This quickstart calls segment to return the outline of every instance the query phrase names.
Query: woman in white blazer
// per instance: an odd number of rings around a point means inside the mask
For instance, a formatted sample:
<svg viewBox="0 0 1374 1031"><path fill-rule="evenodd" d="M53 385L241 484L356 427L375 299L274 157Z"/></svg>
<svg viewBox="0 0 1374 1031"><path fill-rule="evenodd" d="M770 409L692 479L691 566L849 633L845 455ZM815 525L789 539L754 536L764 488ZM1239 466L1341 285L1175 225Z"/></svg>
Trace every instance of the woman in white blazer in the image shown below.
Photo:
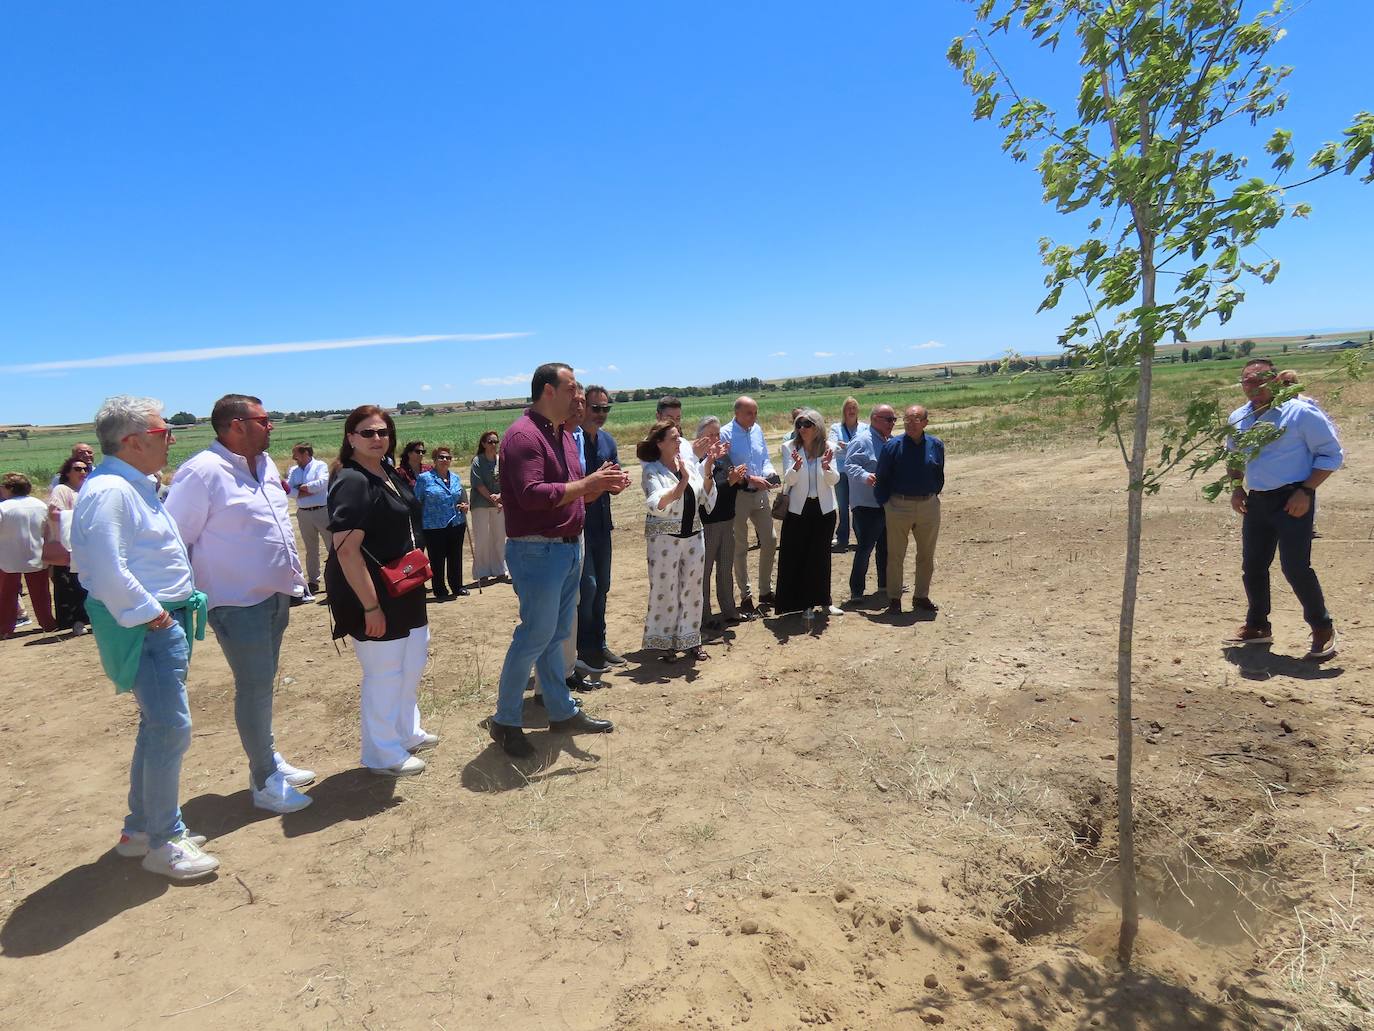
<svg viewBox="0 0 1374 1031"><path fill-rule="evenodd" d="M681 651L700 661L709 658L701 644L700 624L703 600L703 572L705 549L698 506L711 512L716 498L714 479L705 473L722 453L722 444L714 445L700 461L685 459L679 445L680 434L674 422L658 421L635 450L642 464L641 481L646 500L646 541L650 592L642 647L661 651L663 662L675 662Z"/></svg>
<svg viewBox="0 0 1374 1031"><path fill-rule="evenodd" d="M795 416L793 443L786 463L782 486L788 497L788 507L783 522L778 558L777 613L800 611L807 622L820 615L842 615L842 611L831 604L831 544L837 520L835 486L839 477L823 419L815 409L804 409Z"/></svg>

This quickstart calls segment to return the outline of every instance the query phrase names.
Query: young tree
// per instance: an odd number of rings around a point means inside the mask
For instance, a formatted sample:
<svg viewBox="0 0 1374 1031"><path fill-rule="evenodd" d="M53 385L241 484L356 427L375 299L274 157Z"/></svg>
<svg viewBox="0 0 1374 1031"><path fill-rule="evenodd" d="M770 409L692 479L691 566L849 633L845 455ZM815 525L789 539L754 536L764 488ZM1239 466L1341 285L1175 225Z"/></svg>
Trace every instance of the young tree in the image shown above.
<svg viewBox="0 0 1374 1031"><path fill-rule="evenodd" d="M1097 208L1083 242L1074 247L1041 241L1048 293L1040 310L1056 307L1067 285L1081 291L1088 309L1072 316L1059 342L1084 361L1076 376L1100 397L1103 429L1114 433L1128 476L1126 552L1117 647L1117 782L1122 914L1117 958L1128 966L1138 927L1132 801L1132 653L1144 493L1158 489L1160 470L1145 468L1151 421L1152 366L1157 344L1166 339L1182 340L1212 316L1225 323L1244 296L1240 283L1247 275L1269 283L1278 271L1277 260L1249 257L1261 234L1290 212L1281 179L1293 164L1291 133L1277 129L1265 145L1278 174L1273 178L1247 177L1245 156L1217 149L1218 130L1244 119L1256 123L1283 110L1286 98L1279 88L1290 69L1267 64L1268 53L1282 36L1283 0L1247 20L1240 0L977 0L975 29L952 42L947 55L975 97L974 119L1000 117L1004 150L1020 163L1037 147L1044 195L1062 214ZM1075 111L1063 117L1044 102L1022 93L989 47L989 38L1015 30L1056 53L1061 44L1079 72ZM1374 153L1374 114L1361 112L1345 132L1343 143L1326 143L1312 158L1313 179L1339 171L1350 175ZM1175 450L1166 449L1161 465L1175 463L1200 434L1215 439L1215 418L1208 426L1190 424ZM1290 214L1305 217L1309 207L1298 203ZM1132 391L1135 411L1126 436ZM1374 179L1374 160L1364 181Z"/></svg>

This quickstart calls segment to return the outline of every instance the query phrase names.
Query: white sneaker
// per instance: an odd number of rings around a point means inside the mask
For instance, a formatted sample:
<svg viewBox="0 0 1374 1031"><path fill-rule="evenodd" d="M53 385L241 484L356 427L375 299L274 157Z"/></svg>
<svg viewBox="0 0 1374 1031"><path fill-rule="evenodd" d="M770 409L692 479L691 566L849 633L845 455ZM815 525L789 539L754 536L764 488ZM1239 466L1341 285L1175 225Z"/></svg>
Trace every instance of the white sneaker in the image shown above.
<svg viewBox="0 0 1374 1031"><path fill-rule="evenodd" d="M128 858L137 858L147 855L149 851L149 838L145 832L135 832L131 834L123 833L114 848L118 855ZM194 834L187 832L183 837L198 847L204 846L207 840L204 835Z"/></svg>
<svg viewBox="0 0 1374 1031"><path fill-rule="evenodd" d="M72 631L73 636L83 636L89 633L87 626L84 622L77 622L73 624Z"/></svg>
<svg viewBox="0 0 1374 1031"><path fill-rule="evenodd" d="M145 870L176 880L188 880L204 876L216 870L220 864L218 859L205 852L188 837L183 836L146 853L141 862Z"/></svg>
<svg viewBox="0 0 1374 1031"><path fill-rule="evenodd" d="M253 805L258 808L281 814L292 813L303 809L310 805L313 799L298 791L288 783L282 772L278 770L269 776L263 789L254 788L250 775L250 787Z"/></svg>
<svg viewBox="0 0 1374 1031"><path fill-rule="evenodd" d="M832 604L826 608L826 610L830 616L844 616L844 610Z"/></svg>
<svg viewBox="0 0 1374 1031"><path fill-rule="evenodd" d="M424 731L421 731L422 737L420 742L410 747L409 751L413 753L434 748L440 741L439 735Z"/></svg>
<svg viewBox="0 0 1374 1031"><path fill-rule="evenodd" d="M277 771L283 775L287 783L293 787L299 787L309 784L316 779L316 773L312 771L295 767L286 761L280 752L274 752L273 756Z"/></svg>
<svg viewBox="0 0 1374 1031"><path fill-rule="evenodd" d="M426 764L424 760L416 756L412 755L401 763L390 767L378 768L369 767L370 772L379 776L401 777L418 775L425 770Z"/></svg>

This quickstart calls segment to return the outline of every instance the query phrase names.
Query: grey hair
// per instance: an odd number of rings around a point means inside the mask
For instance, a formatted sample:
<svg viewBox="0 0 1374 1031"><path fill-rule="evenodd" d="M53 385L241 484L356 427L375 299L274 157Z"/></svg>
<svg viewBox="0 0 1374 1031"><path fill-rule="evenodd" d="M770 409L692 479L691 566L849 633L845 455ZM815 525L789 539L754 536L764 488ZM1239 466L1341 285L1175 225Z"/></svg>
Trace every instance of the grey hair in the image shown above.
<svg viewBox="0 0 1374 1031"><path fill-rule="evenodd" d="M700 438L708 427L714 424L719 426L720 422L719 418L713 415L705 415L698 422L695 437Z"/></svg>
<svg viewBox="0 0 1374 1031"><path fill-rule="evenodd" d="M102 453L106 455L116 455L122 448L124 439L129 435L146 431L153 417L159 415L163 408L163 402L152 398L117 395L107 399L95 415L94 426Z"/></svg>
<svg viewBox="0 0 1374 1031"><path fill-rule="evenodd" d="M812 458L820 457L828 445L828 426L819 412L813 408L803 408L798 413L794 422L793 431L795 435L795 422L802 419L806 419L813 423L816 431L813 440L814 453L807 456ZM800 443L800 437L796 440Z"/></svg>

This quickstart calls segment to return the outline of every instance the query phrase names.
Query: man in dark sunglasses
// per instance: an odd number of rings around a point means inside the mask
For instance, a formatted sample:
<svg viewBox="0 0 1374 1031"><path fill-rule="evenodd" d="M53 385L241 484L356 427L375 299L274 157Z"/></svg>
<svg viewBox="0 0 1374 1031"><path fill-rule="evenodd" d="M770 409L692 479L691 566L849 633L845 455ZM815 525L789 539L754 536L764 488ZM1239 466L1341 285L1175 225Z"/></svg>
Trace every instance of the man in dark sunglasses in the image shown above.
<svg viewBox="0 0 1374 1031"><path fill-rule="evenodd" d="M280 649L292 600L304 597L306 588L280 471L266 453L273 426L258 397L229 393L214 403L210 421L217 437L207 449L191 457L177 471L165 503L189 549L197 587L208 596L209 620L235 679L235 719L249 765L250 789L254 806L284 815L307 807L312 799L296 789L314 779L314 772L293 767L276 751L272 725L273 699Z"/></svg>
<svg viewBox="0 0 1374 1031"><path fill-rule="evenodd" d="M580 585L576 665L579 673L598 674L605 671L608 665L623 665L627 661L609 648L607 639L606 604L611 581L612 541L611 493L607 492L587 503L584 527L584 561ZM618 451L615 440L604 428L611 406L609 393L604 386L590 385L586 391L588 413L584 425L584 469L589 474L608 464L619 466Z"/></svg>

